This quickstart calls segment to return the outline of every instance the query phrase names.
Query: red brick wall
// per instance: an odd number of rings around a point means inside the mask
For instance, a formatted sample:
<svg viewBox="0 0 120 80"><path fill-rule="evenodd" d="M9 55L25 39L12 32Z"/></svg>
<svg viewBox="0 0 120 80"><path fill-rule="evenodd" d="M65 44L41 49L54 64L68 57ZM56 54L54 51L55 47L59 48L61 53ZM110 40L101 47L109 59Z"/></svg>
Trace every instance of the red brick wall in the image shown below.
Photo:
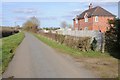
<svg viewBox="0 0 120 80"><path fill-rule="evenodd" d="M88 30L102 30L100 31L105 32L107 29L108 26L109 28L108 19L114 19L114 17L105 17L101 16L98 18L98 22L95 22L95 17L88 18L88 22L85 22L85 19L82 19L78 20L78 27L77 25L74 20L74 28L78 28L80 31L80 29L84 30L85 27L88 27Z"/></svg>
<svg viewBox="0 0 120 80"><path fill-rule="evenodd" d="M81 19L80 22L80 29L81 27L83 31L85 27L88 27L89 30L92 30L93 22L93 18L88 18L88 22L85 22L85 19Z"/></svg>
<svg viewBox="0 0 120 80"><path fill-rule="evenodd" d="M94 22L93 23L93 30L99 30L99 29L103 32L105 32L107 29L108 26L109 28L108 19L114 19L114 17L107 17L101 16L98 18L98 22L95 22L95 17L93 17Z"/></svg>

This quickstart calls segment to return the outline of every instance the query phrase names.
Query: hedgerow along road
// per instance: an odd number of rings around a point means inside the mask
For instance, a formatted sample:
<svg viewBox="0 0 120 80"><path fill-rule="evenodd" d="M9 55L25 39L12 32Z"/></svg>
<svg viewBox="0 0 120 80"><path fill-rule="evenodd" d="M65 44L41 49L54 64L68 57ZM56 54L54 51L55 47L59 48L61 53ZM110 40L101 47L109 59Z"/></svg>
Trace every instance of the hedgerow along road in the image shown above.
<svg viewBox="0 0 120 80"><path fill-rule="evenodd" d="M4 72L3 77L3 78L7 78L13 76L15 77L13 78L94 78L96 77L93 73L89 71L84 68L83 69L83 65L77 62L75 62L73 58L67 55L61 53L48 46L44 43L37 39L36 37L29 33L25 33L25 37L24 39L17 49L16 49L14 58L12 60L9 64L9 65L6 71Z"/></svg>

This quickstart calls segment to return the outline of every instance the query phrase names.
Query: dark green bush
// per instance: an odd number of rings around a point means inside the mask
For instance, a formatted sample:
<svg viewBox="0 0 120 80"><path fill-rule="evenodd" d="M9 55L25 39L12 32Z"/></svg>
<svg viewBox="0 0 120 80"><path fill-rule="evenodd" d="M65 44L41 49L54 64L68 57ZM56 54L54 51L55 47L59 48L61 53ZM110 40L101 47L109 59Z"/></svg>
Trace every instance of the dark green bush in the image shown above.
<svg viewBox="0 0 120 80"><path fill-rule="evenodd" d="M112 56L120 59L120 53L119 55L120 51L119 48L120 50L120 19L117 18L113 20L108 20L110 27L110 28L107 32L106 30L105 37L105 50L111 54L109 55L113 55ZM112 25L114 26L111 26Z"/></svg>
<svg viewBox="0 0 120 80"><path fill-rule="evenodd" d="M94 51L96 51L97 45L97 40L94 38L91 44L91 49Z"/></svg>

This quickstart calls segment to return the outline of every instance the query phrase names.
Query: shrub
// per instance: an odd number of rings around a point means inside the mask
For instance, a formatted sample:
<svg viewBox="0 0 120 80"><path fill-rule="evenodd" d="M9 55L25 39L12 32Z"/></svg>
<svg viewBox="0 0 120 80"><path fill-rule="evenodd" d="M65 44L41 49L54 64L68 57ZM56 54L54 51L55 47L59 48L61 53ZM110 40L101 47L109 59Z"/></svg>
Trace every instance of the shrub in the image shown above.
<svg viewBox="0 0 120 80"><path fill-rule="evenodd" d="M86 37L82 37L80 38L79 38L77 47L82 51L89 51L90 49L90 39L92 38Z"/></svg>
<svg viewBox="0 0 120 80"><path fill-rule="evenodd" d="M2 36L0 37L6 37L14 34L19 32L19 31L14 29L10 27L2 27L1 31L0 32Z"/></svg>
<svg viewBox="0 0 120 80"><path fill-rule="evenodd" d="M97 46L97 40L94 38L91 44L91 48L94 52L96 50Z"/></svg>
<svg viewBox="0 0 120 80"><path fill-rule="evenodd" d="M79 37L64 35L57 34L49 33L41 33L41 34L54 40L61 44L64 44L72 48L75 48L76 50L76 48L82 51L89 51L90 49L90 42L91 38L89 37Z"/></svg>
<svg viewBox="0 0 120 80"><path fill-rule="evenodd" d="M105 42L106 42L105 46L105 50L111 54L109 55L113 55L112 56L120 59L120 53L119 55L120 51L119 49L120 47L120 19L116 19L112 20L108 20L110 27L110 28L105 34ZM111 26L112 25L114 26Z"/></svg>
<svg viewBox="0 0 120 80"><path fill-rule="evenodd" d="M55 40L56 38L56 41L60 42L62 45L65 39L65 35L63 35L57 34Z"/></svg>

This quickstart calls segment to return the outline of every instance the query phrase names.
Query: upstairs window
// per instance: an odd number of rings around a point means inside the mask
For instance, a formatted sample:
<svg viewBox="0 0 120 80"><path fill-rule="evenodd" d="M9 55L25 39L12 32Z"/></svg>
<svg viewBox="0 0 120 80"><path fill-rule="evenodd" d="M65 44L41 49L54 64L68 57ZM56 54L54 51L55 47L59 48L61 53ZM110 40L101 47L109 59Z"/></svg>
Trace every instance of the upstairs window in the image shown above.
<svg viewBox="0 0 120 80"><path fill-rule="evenodd" d="M85 18L85 22L88 22L88 18L86 16Z"/></svg>
<svg viewBox="0 0 120 80"><path fill-rule="evenodd" d="M84 16L85 22L88 22L88 14L86 12Z"/></svg>
<svg viewBox="0 0 120 80"><path fill-rule="evenodd" d="M98 16L95 16L95 22L98 22Z"/></svg>

